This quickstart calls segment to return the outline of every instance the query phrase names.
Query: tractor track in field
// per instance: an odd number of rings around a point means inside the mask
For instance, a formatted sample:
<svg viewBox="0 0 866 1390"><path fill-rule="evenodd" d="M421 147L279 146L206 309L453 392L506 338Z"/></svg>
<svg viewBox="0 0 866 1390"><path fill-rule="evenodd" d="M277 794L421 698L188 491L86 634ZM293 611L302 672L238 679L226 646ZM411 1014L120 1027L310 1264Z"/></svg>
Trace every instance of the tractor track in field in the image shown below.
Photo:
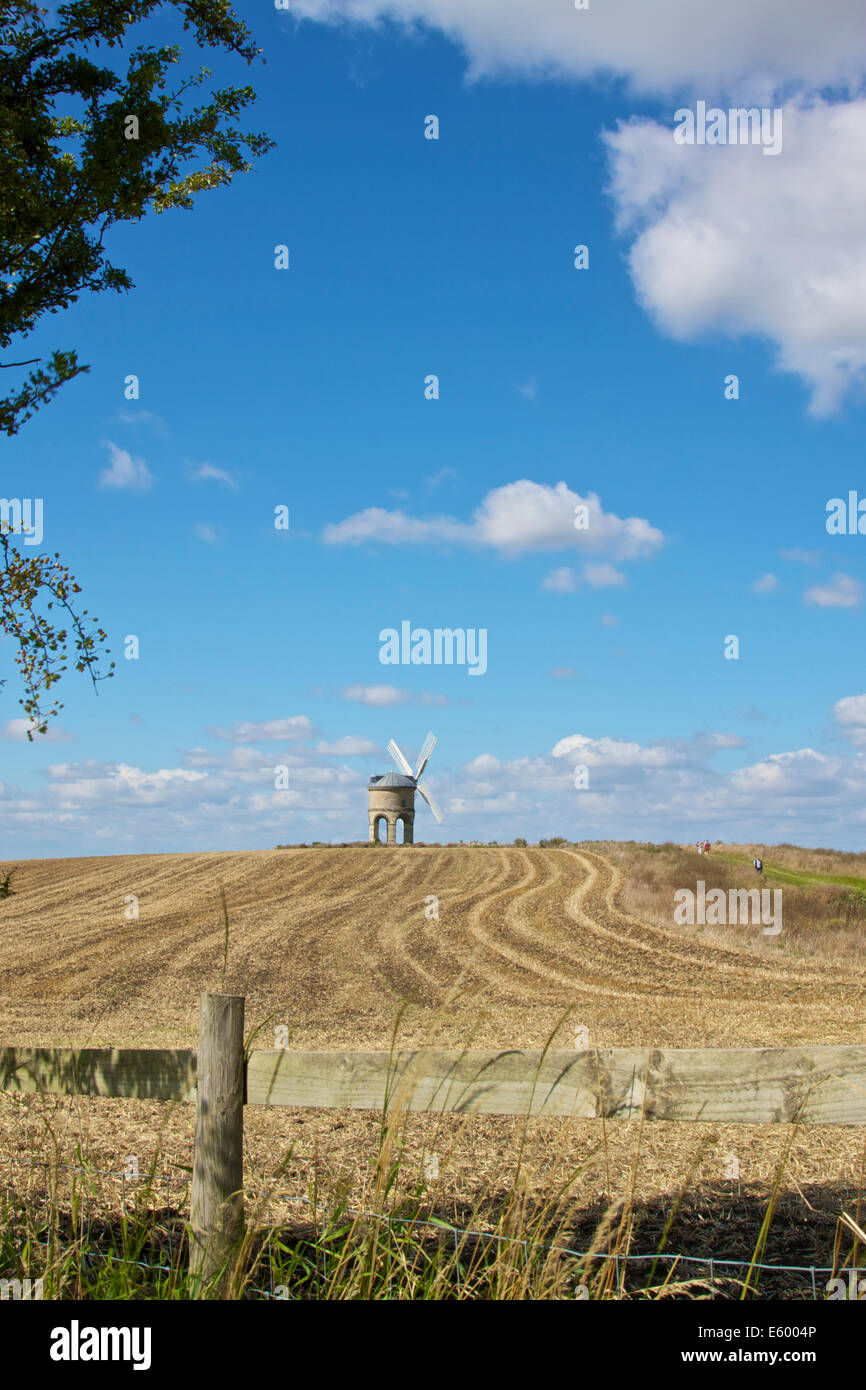
<svg viewBox="0 0 866 1390"><path fill-rule="evenodd" d="M28 1046L196 1047L199 991L221 990L246 996L246 1033L259 1028L253 1047L273 1047L272 1027L287 1024L291 1048L388 1049L395 1033L398 1046L538 1048L574 1046L574 1029L586 1026L593 1046L720 1047L866 1043L866 970L787 955L783 938L751 950L742 934L718 945L691 931L648 924L622 908L624 873L595 848L419 847L404 850L339 848L29 861L14 866L14 895L0 903L0 1042ZM517 1160L546 1194L550 1172L580 1174L575 1196L595 1200L612 1193L679 1193L695 1172L716 1183L734 1152L744 1177L768 1197L789 1140L786 1180L798 1192L836 1180L857 1186L862 1180L862 1137L855 1127L806 1125L791 1139L788 1126L713 1124L606 1125L599 1158L599 1122L538 1118L524 1144L519 1116L433 1117L418 1113L406 1137L415 1164L434 1148L443 1156L441 1200L473 1205L480 1191L498 1192L509 1164ZM84 1097L0 1095L0 1154L43 1159L48 1128L64 1161L75 1164L85 1151L96 1167L117 1172L134 1153L144 1167L159 1150L159 1171L184 1174L193 1160L190 1107ZM369 1112L250 1107L244 1117L245 1181L258 1190L292 1154L280 1189L308 1193L311 1176L352 1186L357 1206L365 1203L381 1118ZM225 889L230 926L226 977L220 887ZM124 899L139 895L140 918L124 920ZM438 898L438 919L424 912Z"/></svg>
<svg viewBox="0 0 866 1390"><path fill-rule="evenodd" d="M435 1030L442 1046L542 1046L562 1018L587 1026L598 1045L729 1046L866 1042L866 970L795 958L779 950L713 944L697 934L648 924L621 909L623 873L602 854L585 848L419 847L403 850L351 848L139 856L23 862L16 867L14 896L0 904L0 1029L11 1041L34 1044L193 1046L200 990L221 988L246 995L248 1028L267 1020L288 1025L293 1045L317 1047L387 1047L395 1017L401 1009L400 1038L413 1045ZM228 968L222 981L224 937L220 889L225 889L229 918ZM139 897L139 919L124 920L124 901L130 893ZM424 914L435 897L439 918Z"/></svg>

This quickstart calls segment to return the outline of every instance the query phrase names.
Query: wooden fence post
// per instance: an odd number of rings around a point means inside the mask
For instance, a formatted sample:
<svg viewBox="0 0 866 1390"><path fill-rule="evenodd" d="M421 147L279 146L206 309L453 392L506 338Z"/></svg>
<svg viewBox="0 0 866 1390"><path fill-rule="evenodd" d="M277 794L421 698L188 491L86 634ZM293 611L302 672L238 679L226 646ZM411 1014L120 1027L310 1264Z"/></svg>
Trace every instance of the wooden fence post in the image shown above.
<svg viewBox="0 0 866 1390"><path fill-rule="evenodd" d="M244 996L201 993L197 1063L196 1116L190 1216L190 1273L193 1279L194 1296L200 1297L209 1283L221 1270L235 1241L240 1238L243 1228L243 1173L242 1164L243 1112L245 1085L243 1052Z"/></svg>

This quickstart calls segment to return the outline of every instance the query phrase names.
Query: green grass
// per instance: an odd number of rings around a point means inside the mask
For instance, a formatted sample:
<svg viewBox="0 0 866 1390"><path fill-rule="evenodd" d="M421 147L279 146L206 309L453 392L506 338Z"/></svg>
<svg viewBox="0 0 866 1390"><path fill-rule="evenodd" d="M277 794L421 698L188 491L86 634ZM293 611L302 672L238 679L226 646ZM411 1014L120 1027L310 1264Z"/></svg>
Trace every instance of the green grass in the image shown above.
<svg viewBox="0 0 866 1390"><path fill-rule="evenodd" d="M763 859L763 877L793 884L809 885L816 884L827 884L849 887L866 891L866 877L846 876L797 871L771 866ZM721 859L730 863L743 863L751 865L752 861L748 857L714 850L710 858Z"/></svg>

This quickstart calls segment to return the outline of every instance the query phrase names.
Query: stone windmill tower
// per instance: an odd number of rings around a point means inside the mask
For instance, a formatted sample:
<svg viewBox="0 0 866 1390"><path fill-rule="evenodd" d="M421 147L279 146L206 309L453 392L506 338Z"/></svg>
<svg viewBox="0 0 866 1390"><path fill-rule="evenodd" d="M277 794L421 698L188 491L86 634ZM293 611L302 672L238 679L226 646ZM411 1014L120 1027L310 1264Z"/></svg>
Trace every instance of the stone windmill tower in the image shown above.
<svg viewBox="0 0 866 1390"><path fill-rule="evenodd" d="M403 844L412 844L414 839L415 791L419 792L430 808L438 823L442 823L442 816L430 792L420 779L437 739L429 732L420 753L418 766L415 773L394 740L389 741L388 751L398 769L398 773L391 772L384 775L372 776L368 785L369 841L378 842L381 822L385 821L387 832L386 844L397 845L397 824L403 822Z"/></svg>

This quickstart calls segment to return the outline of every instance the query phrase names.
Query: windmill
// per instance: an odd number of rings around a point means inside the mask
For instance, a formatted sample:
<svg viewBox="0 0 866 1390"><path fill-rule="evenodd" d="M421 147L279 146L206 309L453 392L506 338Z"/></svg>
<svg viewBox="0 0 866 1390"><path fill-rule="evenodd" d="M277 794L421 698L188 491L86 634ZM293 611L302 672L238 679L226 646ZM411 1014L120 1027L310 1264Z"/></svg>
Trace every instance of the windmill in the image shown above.
<svg viewBox="0 0 866 1390"><path fill-rule="evenodd" d="M437 740L432 733L428 733L420 753L417 769L414 773L409 762L393 739L388 743L388 751L399 772L371 777L368 788L369 841L378 842L380 821L385 819L387 830L387 845L397 844L397 823L403 821L403 844L412 844L415 809L414 801L416 789L428 805L438 823L442 823L442 816L429 790L420 779Z"/></svg>

